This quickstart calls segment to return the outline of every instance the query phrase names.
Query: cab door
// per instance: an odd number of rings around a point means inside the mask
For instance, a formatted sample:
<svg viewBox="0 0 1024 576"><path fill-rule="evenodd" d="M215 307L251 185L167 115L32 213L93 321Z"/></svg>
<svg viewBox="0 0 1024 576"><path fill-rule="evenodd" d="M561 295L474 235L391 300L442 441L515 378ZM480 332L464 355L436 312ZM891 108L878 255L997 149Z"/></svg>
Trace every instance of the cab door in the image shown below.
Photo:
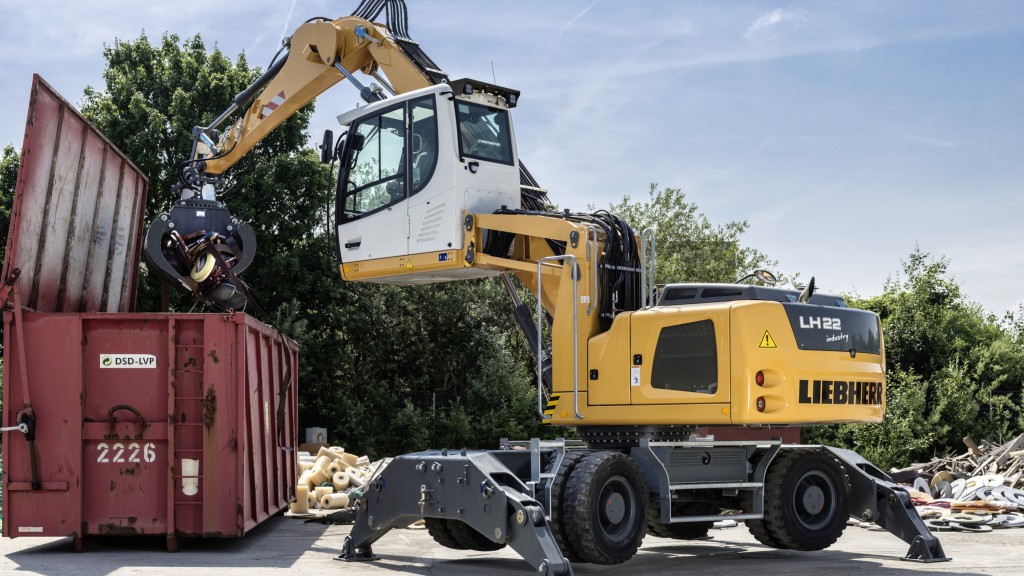
<svg viewBox="0 0 1024 576"><path fill-rule="evenodd" d="M407 255L409 230L407 207L406 110L403 102L393 107L355 121L349 131L349 149L346 154L347 167L342 171L337 208L339 254L342 262L350 262Z"/></svg>
<svg viewBox="0 0 1024 576"><path fill-rule="evenodd" d="M727 405L730 399L729 326L729 305L712 305L661 307L636 312L631 315L630 394L631 404L718 404Z"/></svg>

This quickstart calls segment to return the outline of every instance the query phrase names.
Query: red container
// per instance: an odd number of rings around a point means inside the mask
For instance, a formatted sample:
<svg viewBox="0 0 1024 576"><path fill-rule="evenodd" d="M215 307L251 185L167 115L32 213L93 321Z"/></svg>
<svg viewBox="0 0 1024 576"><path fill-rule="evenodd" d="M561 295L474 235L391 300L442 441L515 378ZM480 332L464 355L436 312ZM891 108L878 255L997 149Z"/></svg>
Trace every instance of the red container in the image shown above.
<svg viewBox="0 0 1024 576"><path fill-rule="evenodd" d="M23 311L19 327L13 311L4 311L5 345L3 427L16 425L18 411L30 402L35 414L35 480L33 476L33 452L26 436L16 431L4 433L3 536L75 536L77 546L85 536L108 534L166 534L169 550L177 548L176 535L239 537L289 504L296 476L295 447L297 435L297 347L292 341L245 314L42 313ZM185 475L184 459L199 461L195 476Z"/></svg>

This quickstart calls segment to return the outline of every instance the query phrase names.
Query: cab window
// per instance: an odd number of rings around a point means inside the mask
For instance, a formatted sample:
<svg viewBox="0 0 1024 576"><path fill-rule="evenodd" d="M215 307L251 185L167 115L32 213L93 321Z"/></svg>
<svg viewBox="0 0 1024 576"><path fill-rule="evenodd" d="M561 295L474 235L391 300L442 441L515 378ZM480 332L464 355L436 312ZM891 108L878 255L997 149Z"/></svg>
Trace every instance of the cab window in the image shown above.
<svg viewBox="0 0 1024 576"><path fill-rule="evenodd" d="M344 189L343 218L347 220L358 218L404 199L406 194L404 173L405 135L405 108L401 107L362 119L350 129L350 142L351 150L344 182L338 184Z"/></svg>
<svg viewBox="0 0 1024 576"><path fill-rule="evenodd" d="M410 195L416 194L425 186L432 176L437 163L437 151L438 147L437 134L437 124L434 97L429 97L414 101L410 104L412 125L412 189Z"/></svg>
<svg viewBox="0 0 1024 576"><path fill-rule="evenodd" d="M456 100L455 105L459 130L460 154L465 157L513 165L511 138L509 126L508 111L489 107L471 102Z"/></svg>
<svg viewBox="0 0 1024 576"><path fill-rule="evenodd" d="M420 191L430 179L437 162L437 128L435 97L431 95L408 102L400 106L356 121L349 130L346 159L338 186L338 213L340 222L355 220L393 205ZM410 173L412 186L409 190Z"/></svg>

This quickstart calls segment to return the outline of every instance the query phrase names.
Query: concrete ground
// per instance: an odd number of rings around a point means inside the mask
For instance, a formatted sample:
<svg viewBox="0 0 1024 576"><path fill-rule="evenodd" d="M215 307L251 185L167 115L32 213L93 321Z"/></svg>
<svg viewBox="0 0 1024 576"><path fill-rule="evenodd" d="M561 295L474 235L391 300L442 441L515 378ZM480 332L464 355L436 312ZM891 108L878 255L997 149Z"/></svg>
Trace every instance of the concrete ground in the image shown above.
<svg viewBox="0 0 1024 576"><path fill-rule="evenodd" d="M329 526L276 516L241 540L184 540L179 553L164 552L164 538L101 539L92 541L88 552L75 554L71 539L35 538L0 539L0 575L122 576L139 574L185 576L266 576L289 574L373 576L403 574L487 576L519 576L533 573L529 565L508 548L496 553L455 551L437 546L424 529L394 530L378 541L373 550L383 559L373 563L346 563L334 561L351 526ZM853 575L878 576L906 576L927 573L934 576L1019 575L1024 571L1024 528L1001 530L979 534L945 532L938 535L951 562L925 564L900 561L908 546L887 532L850 527L830 550L808 553L775 550L759 545L742 525L734 528L712 530L713 541L677 541L647 536L639 553L631 561L617 566L574 565L575 574L672 574L784 576Z"/></svg>

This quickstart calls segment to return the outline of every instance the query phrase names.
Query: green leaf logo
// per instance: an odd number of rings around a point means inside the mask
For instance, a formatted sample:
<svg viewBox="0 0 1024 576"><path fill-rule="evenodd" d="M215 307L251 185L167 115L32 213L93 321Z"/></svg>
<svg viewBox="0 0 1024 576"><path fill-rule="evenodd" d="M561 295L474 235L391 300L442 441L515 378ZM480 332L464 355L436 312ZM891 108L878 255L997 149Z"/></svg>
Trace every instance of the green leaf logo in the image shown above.
<svg viewBox="0 0 1024 576"><path fill-rule="evenodd" d="M112 358L109 356L104 356L101 361L102 366L110 366L112 363Z"/></svg>

